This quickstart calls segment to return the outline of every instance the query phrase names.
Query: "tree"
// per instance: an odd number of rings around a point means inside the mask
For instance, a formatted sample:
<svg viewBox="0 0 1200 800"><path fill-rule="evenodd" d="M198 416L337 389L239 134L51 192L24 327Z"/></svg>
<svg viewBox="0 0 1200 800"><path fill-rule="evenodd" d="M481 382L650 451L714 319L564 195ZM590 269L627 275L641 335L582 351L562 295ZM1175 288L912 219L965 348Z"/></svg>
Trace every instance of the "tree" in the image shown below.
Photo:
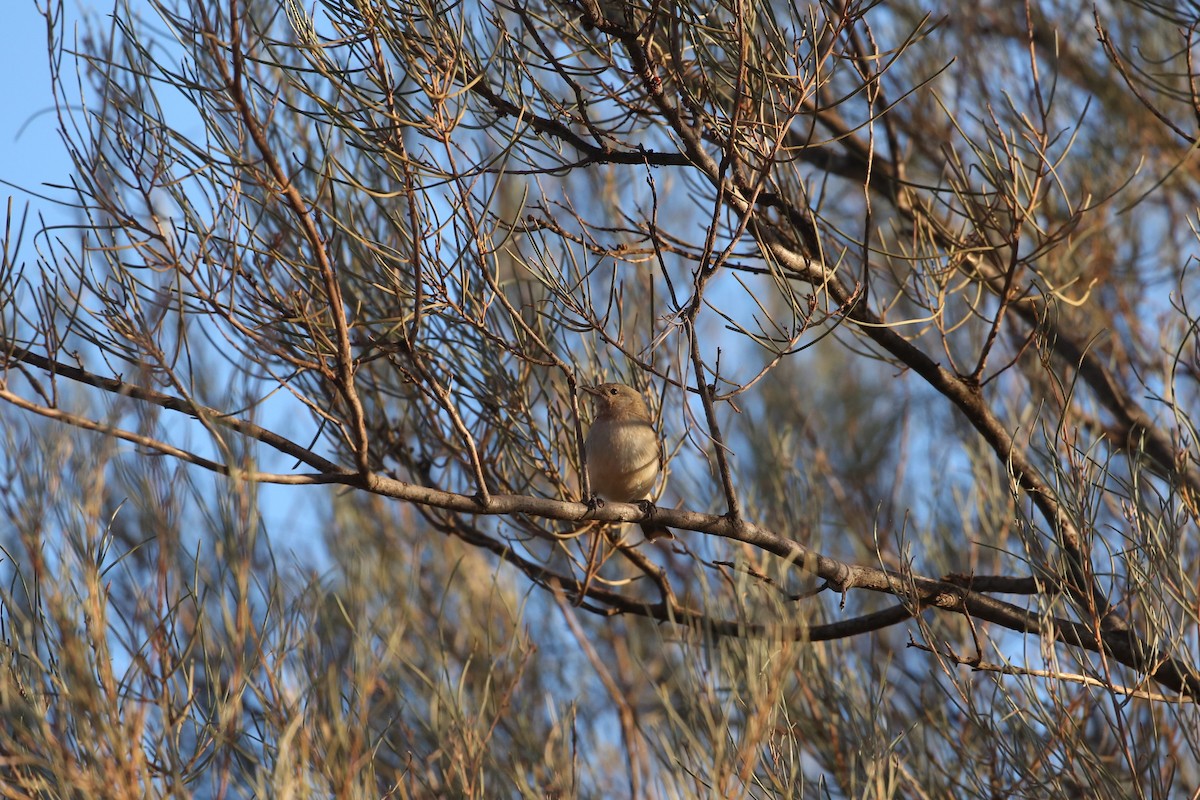
<svg viewBox="0 0 1200 800"><path fill-rule="evenodd" d="M1 739L5 796L672 797L1187 797L1200 783L1197 502L1196 133L1195 15L1154 2L983 4L926 11L919 4L550 0L450 4L324 0L316 5L151 0L145 17L126 4L75 40L59 3L46 6L60 127L75 164L70 226L9 214L1 283L7 532ZM602 378L630 383L652 399L669 474L653 506L587 502L580 446L590 413L578 387ZM631 523L649 515L677 530L675 542L643 543ZM319 552L284 556L301 538L320 535Z"/></svg>

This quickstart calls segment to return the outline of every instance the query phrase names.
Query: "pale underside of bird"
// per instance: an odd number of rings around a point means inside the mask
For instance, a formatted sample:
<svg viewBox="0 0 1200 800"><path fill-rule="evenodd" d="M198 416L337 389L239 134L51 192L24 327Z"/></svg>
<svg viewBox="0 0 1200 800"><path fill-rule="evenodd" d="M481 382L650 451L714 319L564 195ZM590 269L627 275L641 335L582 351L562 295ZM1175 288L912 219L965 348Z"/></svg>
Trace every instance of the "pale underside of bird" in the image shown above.
<svg viewBox="0 0 1200 800"><path fill-rule="evenodd" d="M614 502L637 503L648 500L661 468L661 456L658 437L651 415L641 394L630 386L614 383L604 383L596 387L582 387L595 398L596 416L584 442L591 489L600 498ZM641 527L648 539L673 536L665 526L644 522Z"/></svg>

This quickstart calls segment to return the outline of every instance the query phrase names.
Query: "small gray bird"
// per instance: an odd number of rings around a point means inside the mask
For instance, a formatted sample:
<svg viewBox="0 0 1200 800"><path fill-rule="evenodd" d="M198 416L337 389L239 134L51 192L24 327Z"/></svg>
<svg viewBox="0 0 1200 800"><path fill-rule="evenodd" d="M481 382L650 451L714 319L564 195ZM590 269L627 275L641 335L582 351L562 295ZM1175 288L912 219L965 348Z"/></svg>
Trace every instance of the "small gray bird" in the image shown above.
<svg viewBox="0 0 1200 800"><path fill-rule="evenodd" d="M606 383L593 387L581 387L595 398L596 415L584 443L591 488L601 498L615 502L638 503L647 499L661 467L659 439L643 396L630 386L617 383ZM675 538L667 527L644 522L640 525L647 539Z"/></svg>

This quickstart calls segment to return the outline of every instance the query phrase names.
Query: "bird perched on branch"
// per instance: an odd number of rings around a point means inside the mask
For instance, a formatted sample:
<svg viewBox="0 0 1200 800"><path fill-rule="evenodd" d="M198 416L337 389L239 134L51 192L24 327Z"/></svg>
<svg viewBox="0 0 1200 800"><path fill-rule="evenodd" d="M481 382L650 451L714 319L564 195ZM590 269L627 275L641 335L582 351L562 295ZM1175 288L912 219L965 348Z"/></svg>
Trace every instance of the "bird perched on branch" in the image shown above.
<svg viewBox="0 0 1200 800"><path fill-rule="evenodd" d="M648 497L661 467L659 440L651 415L641 393L629 386L617 383L606 383L591 387L580 387L595 398L596 415L585 441L587 468L592 491L601 498L615 502L637 503L652 512ZM668 527L642 521L641 526L647 539L675 538Z"/></svg>

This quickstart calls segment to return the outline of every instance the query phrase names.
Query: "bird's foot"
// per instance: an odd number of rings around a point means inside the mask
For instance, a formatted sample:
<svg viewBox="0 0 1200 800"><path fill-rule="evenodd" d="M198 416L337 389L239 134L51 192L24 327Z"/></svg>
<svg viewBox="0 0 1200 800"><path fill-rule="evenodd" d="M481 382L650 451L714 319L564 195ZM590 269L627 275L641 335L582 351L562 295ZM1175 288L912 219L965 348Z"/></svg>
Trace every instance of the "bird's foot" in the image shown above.
<svg viewBox="0 0 1200 800"><path fill-rule="evenodd" d="M657 513L657 508L649 499L644 499L636 503L645 518L641 521L640 525L644 534L649 541L654 541L658 539L675 539L674 534L666 526L652 522Z"/></svg>

